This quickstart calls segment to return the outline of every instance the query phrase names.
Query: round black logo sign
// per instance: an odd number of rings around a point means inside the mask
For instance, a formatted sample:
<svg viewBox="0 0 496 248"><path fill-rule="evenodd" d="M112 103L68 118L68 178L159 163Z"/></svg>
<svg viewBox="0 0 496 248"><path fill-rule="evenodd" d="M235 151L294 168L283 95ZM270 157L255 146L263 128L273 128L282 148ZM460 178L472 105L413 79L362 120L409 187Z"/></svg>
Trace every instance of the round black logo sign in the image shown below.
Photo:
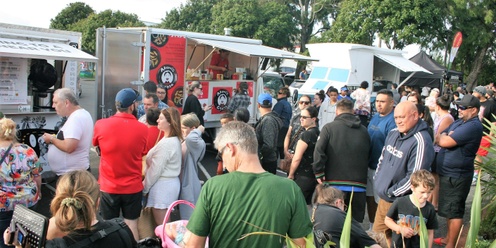
<svg viewBox="0 0 496 248"><path fill-rule="evenodd" d="M220 89L215 93L214 100L214 108L218 110L219 111L223 111L227 110L228 104L230 97L230 95L228 91L224 89Z"/></svg>
<svg viewBox="0 0 496 248"><path fill-rule="evenodd" d="M172 95L172 100L176 107L182 107L183 103L183 88L181 87L179 87L175 89Z"/></svg>
<svg viewBox="0 0 496 248"><path fill-rule="evenodd" d="M152 47L151 46L150 53L150 66L149 66L151 70L155 69L160 63L161 60L160 53L158 50Z"/></svg>
<svg viewBox="0 0 496 248"><path fill-rule="evenodd" d="M156 79L159 84L161 83L164 84L164 85L166 89L170 89L176 84L178 76L177 73L176 69L171 65L163 65L163 66L159 68L159 70L156 75Z"/></svg>
<svg viewBox="0 0 496 248"><path fill-rule="evenodd" d="M157 45L155 46L161 47L165 45L168 41L168 35L160 34L151 34L151 40L152 44Z"/></svg>

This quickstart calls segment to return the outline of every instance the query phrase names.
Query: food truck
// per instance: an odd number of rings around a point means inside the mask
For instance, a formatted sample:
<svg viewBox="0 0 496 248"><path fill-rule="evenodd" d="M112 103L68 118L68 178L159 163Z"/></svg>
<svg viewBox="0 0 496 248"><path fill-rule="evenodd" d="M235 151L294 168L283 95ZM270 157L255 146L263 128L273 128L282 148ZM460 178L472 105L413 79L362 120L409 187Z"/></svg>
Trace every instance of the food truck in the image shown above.
<svg viewBox="0 0 496 248"><path fill-rule="evenodd" d="M428 74L432 73L402 56L402 51L356 44L344 43L317 43L313 44L306 44L311 57L320 61L313 63L313 68L311 74L304 84L301 84L299 89L292 89L294 95L299 95L306 94L312 96L320 90L326 90L331 86L339 89L346 85L351 90L357 89L362 81L368 81L370 90L373 97L376 92L383 88L387 88L390 83L400 83L400 76L401 72L407 73L408 77L407 80L417 72L422 72Z"/></svg>
<svg viewBox="0 0 496 248"><path fill-rule="evenodd" d="M40 135L46 132L53 133L62 122L52 107L53 92L57 89L63 87L71 88L76 94L78 89L78 61L96 62L98 59L80 50L81 38L81 33L0 23L0 111L6 116L13 119L17 124L20 141L29 145L43 158L46 148Z"/></svg>
<svg viewBox="0 0 496 248"><path fill-rule="evenodd" d="M256 97L265 90L262 78L263 73L270 67L269 60L276 59L313 60L312 58L291 52L264 46L260 40L173 30L150 28L104 28L97 29L96 54L99 59L97 77L100 96L99 103L98 118L105 118L115 113L115 95L121 88L130 87L141 90L140 86L149 80L166 86L169 106L173 106L181 110L187 95L187 85L193 81L198 81L202 84L203 94L198 98L202 105L211 105L212 109L205 114L205 126L210 135L215 136L215 129L220 127L220 116L226 112L229 101L233 95L237 86L242 82L247 82L251 103L249 107L251 118L250 122L254 124L256 113ZM228 61L231 69L225 77L213 78L208 69L212 55L221 49L230 51Z"/></svg>

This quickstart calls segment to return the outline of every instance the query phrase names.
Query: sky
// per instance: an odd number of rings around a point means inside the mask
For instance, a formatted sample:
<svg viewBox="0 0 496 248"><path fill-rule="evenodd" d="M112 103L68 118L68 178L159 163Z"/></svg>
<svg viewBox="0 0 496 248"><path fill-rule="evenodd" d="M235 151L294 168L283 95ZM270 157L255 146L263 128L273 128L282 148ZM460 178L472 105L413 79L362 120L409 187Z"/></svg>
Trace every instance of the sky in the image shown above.
<svg viewBox="0 0 496 248"><path fill-rule="evenodd" d="M187 0L40 0L3 0L0 9L0 23L5 23L45 28L49 28L50 23L50 19L52 19L72 2L83 2L90 6L98 13L108 9L133 14L137 14L141 21L160 23L161 19L165 17L165 13L175 8L180 7L181 3L185 4Z"/></svg>

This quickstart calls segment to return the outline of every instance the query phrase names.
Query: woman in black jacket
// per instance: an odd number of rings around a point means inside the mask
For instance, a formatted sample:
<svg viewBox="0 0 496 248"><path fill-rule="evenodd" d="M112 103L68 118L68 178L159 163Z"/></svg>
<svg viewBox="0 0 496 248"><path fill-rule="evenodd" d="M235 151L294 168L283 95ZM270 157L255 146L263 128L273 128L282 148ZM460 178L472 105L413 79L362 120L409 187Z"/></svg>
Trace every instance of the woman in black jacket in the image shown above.
<svg viewBox="0 0 496 248"><path fill-rule="evenodd" d="M182 115L184 115L190 113L195 113L198 117L200 121L201 125L204 125L204 116L205 112L210 110L213 106L202 106L199 100L198 101L198 96L202 95L203 93L203 86L197 81L192 81L188 88L189 96L187 97L183 107Z"/></svg>

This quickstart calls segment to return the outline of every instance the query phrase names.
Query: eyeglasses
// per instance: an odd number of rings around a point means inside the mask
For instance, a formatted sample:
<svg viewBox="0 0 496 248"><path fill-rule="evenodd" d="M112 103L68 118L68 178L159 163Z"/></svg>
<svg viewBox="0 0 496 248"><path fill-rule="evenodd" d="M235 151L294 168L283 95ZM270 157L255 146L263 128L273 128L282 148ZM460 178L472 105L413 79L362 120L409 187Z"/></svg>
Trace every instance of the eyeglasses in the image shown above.
<svg viewBox="0 0 496 248"><path fill-rule="evenodd" d="M303 104L307 105L310 104L310 101L299 101L299 104Z"/></svg>
<svg viewBox="0 0 496 248"><path fill-rule="evenodd" d="M466 107L461 105L457 105L458 109L461 110L466 110L472 108L474 108L470 106Z"/></svg>
<svg viewBox="0 0 496 248"><path fill-rule="evenodd" d="M167 93L165 92L158 92L157 90L157 95L165 95Z"/></svg>
<svg viewBox="0 0 496 248"><path fill-rule="evenodd" d="M300 118L305 119L311 118L313 117L307 116L300 116Z"/></svg>

